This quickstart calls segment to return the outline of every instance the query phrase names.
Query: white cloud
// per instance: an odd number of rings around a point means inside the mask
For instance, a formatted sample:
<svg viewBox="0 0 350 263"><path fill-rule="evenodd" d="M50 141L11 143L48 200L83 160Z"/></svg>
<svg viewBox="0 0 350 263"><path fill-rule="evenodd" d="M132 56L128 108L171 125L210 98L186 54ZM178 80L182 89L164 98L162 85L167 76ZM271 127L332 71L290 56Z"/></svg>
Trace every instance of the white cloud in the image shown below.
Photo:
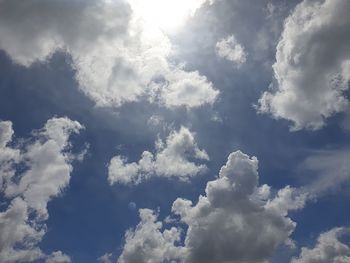
<svg viewBox="0 0 350 263"><path fill-rule="evenodd" d="M47 218L47 204L51 197L58 195L64 187L68 185L72 168L70 164L69 155L65 154L65 149L70 146L68 141L70 134L79 132L82 127L78 122L74 122L66 118L54 118L47 121L43 129L36 133L37 140L26 147L25 152L21 152L21 160L26 167L30 168L21 174L20 179L15 182L10 178L6 178L5 185L6 185L4 193L9 198L15 197L21 195L30 207L36 210L40 216Z"/></svg>
<svg viewBox="0 0 350 263"><path fill-rule="evenodd" d="M282 118L292 121L296 130L304 128L319 129L325 124L325 119L339 112L344 112L349 106L349 102L344 93L349 88L350 72L350 38L348 32L350 24L350 2L346 0L334 0L316 1L304 0L287 19L281 39L277 47L276 62L273 67L277 83L272 87L275 89L264 93L259 102L261 112L269 112L276 118Z"/></svg>
<svg viewBox="0 0 350 263"><path fill-rule="evenodd" d="M118 260L118 263L133 263L131 262L144 263L169 262L173 259L177 259L181 257L180 249L174 244L180 240L180 230L174 227L168 230L162 230L163 226L162 222L157 221L157 216L152 210L146 209L139 209L141 221L134 230L132 229L127 231L125 238L125 244L121 255Z"/></svg>
<svg viewBox="0 0 350 263"><path fill-rule="evenodd" d="M26 202L20 197L18 197L13 199L5 211L0 213L0 230L1 234L0 239L0 257L2 261L7 263L16 262L30 262L40 258L44 257L43 253L36 245L42 238L45 233L45 229L41 226L41 228L35 226L36 224L29 219L29 208ZM20 245L24 246L20 248L15 247Z"/></svg>
<svg viewBox="0 0 350 263"><path fill-rule="evenodd" d="M349 162L350 154L350 149L344 149L342 150L331 150L318 152L308 157L304 162L301 167L305 170L312 172L311 178L312 178L311 182L306 187L308 192L316 196L322 194L327 191L335 189L340 186L344 183L350 180L350 166Z"/></svg>
<svg viewBox="0 0 350 263"><path fill-rule="evenodd" d="M300 254L298 258L293 258L291 263L330 263L328 262L337 263L346 263L350 262L350 247L346 244L340 241L339 238L345 234L349 234L349 229L345 228L335 228L320 235L314 248L309 248L303 247Z"/></svg>
<svg viewBox="0 0 350 263"><path fill-rule="evenodd" d="M216 51L218 55L219 56L235 63L236 66L239 66L245 63L247 59L247 54L243 46L237 42L237 41L234 35L232 35L227 37L220 40L216 45Z"/></svg>
<svg viewBox="0 0 350 263"><path fill-rule="evenodd" d="M298 193L296 189L289 187L280 190L277 195L273 197L267 185L258 186L258 160L254 157L250 157L238 151L230 154L227 163L221 169L218 178L207 183L204 197L200 196L197 203L193 205L192 201L178 198L173 204L172 212L180 217L181 222L186 224L187 231L185 238L184 245L176 244L177 238L180 228L172 229L172 234L169 242L164 242L163 237L170 230L163 230L161 222L156 222L156 216L149 210L144 210L147 216L141 216L141 222L134 231L128 232L126 244L119 262L125 263L134 262L146 262L159 263L172 260L186 263L239 262L264 262L270 258L278 247L284 244L288 246L294 243L289 239L297 224L288 217L288 211L300 209L304 207L306 196ZM173 222L174 218L167 218L166 222ZM128 258L124 257L127 252Z"/></svg>
<svg viewBox="0 0 350 263"><path fill-rule="evenodd" d="M112 253L107 253L102 256L98 258L98 262L101 263L112 263L112 259L113 255Z"/></svg>
<svg viewBox="0 0 350 263"><path fill-rule="evenodd" d="M0 146L3 150L5 148L8 143L12 140L12 137L14 133L12 127L12 123L8 121L4 121L0 122Z"/></svg>
<svg viewBox="0 0 350 263"><path fill-rule="evenodd" d="M205 104L212 104L216 99L218 92L205 77L196 72L188 72L178 65L171 63L169 57L172 51L172 46L168 37L156 26L145 22L131 2L119 0L113 1L104 0L71 2L72 1L57 1L31 0L24 2L17 0L5 0L0 2L0 48L6 51L15 62L28 67L33 63L47 61L53 53L59 50L66 52L71 55L80 89L100 106L118 106L126 102L136 101L143 97L151 99L156 93L159 103L168 107L181 106L196 107ZM193 12L207 1L195 1ZM189 91L189 98L185 95Z"/></svg>
<svg viewBox="0 0 350 263"><path fill-rule="evenodd" d="M199 149L194 136L187 128L181 127L180 131L174 131L170 133L165 142L158 140L156 144L156 153L154 154L148 151L143 151L141 159L137 162L127 163L127 159L125 157L117 155L111 159L108 169L109 170L108 177L110 184L118 183L127 184L137 184L154 176L165 177L175 177L181 180L186 181L190 178L206 170L206 166L203 164L198 164L189 159L205 160L209 160L207 153L203 150Z"/></svg>
<svg viewBox="0 0 350 263"><path fill-rule="evenodd" d="M272 210L282 215L286 216L288 215L288 211L294 210L298 210L304 208L305 204L306 201L309 196L302 190L294 188L287 186L277 192L277 196L273 199L268 201L265 206L268 210Z"/></svg>
<svg viewBox="0 0 350 263"><path fill-rule="evenodd" d="M47 262L68 262L67 257L59 251L55 252L51 256L46 256L37 246L46 232L46 226L44 220L48 218L47 203L54 197L58 196L67 185L68 185L72 168L71 163L73 155L70 152L70 147L69 138L72 133L79 133L79 130L83 128L78 122L74 122L66 118L54 118L47 121L43 129L33 132L33 136L25 145L22 149L10 146L12 139L13 132L11 122L0 122L0 182L2 182L1 192L7 205L4 211L0 213L0 254L1 262L30 262L39 259L47 258Z"/></svg>
<svg viewBox="0 0 350 263"><path fill-rule="evenodd" d="M167 74L167 80L166 85L162 85L160 91L160 98L161 103L170 108L175 107L184 106L189 107L198 107L202 105L209 104L213 103L216 99L219 93L218 91L214 90L212 83L208 81L206 77L201 75L196 71L192 72L188 72L179 68L173 70Z"/></svg>
<svg viewBox="0 0 350 263"><path fill-rule="evenodd" d="M54 251L45 261L45 263L70 263L71 261L70 257L66 255L60 251Z"/></svg>
<svg viewBox="0 0 350 263"><path fill-rule="evenodd" d="M14 149L8 146L12 139L14 132L12 128L12 123L8 121L1 121L0 124L0 189L2 192L5 186L3 183L14 175L14 171L12 168L12 163L14 162L18 162L20 157L20 152L18 149Z"/></svg>
<svg viewBox="0 0 350 263"><path fill-rule="evenodd" d="M280 191L277 196L267 202L258 198L258 194L267 197L269 190L266 186L258 187L258 160L254 157L250 157L238 151L231 154L228 158L226 165L221 168L218 179L207 183L206 196L200 196L197 204L193 205L190 200L179 199L174 202L172 210L181 217L182 221L189 225L185 241L187 252L185 262L197 263L195 262L262 262L268 259L280 245L288 243L290 234L294 231L296 225L287 215L288 210L300 209L304 206L305 198L298 196L293 197L289 194L283 194L295 190L289 187Z"/></svg>

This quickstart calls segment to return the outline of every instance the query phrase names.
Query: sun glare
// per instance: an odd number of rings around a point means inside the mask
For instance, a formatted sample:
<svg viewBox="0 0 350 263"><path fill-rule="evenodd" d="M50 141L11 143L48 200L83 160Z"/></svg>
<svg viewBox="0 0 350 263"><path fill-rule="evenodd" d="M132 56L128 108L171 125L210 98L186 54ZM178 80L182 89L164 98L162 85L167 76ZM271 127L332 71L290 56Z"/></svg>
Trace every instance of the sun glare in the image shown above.
<svg viewBox="0 0 350 263"><path fill-rule="evenodd" d="M194 14L204 1L202 0L129 0L131 4L133 10L137 16L141 18L144 22L156 27L162 30L169 31L176 30L185 23L188 18Z"/></svg>

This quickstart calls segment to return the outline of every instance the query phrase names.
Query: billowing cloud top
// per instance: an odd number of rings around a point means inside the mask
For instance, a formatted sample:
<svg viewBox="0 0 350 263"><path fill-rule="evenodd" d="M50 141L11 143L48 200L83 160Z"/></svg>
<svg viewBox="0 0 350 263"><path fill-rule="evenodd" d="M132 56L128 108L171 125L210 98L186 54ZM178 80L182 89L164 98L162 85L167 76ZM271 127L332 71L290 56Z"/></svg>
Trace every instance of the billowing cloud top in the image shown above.
<svg viewBox="0 0 350 263"><path fill-rule="evenodd" d="M189 200L179 198L173 203L172 212L180 217L180 221L188 226L183 247L179 246L181 229L175 227L163 230L163 223L157 220L157 216L152 210L144 209L140 210L141 221L135 230L130 230L126 233L126 237L124 249L118 261L119 263L144 262L169 262L173 260L189 263L236 262L262 262L270 258L276 249L283 244L291 244L290 236L296 225L288 216L288 211L303 208L306 200L306 195L297 193L296 189L288 187L281 189L275 197L271 197L270 188L266 185L258 186L258 160L254 157L250 157L239 151L229 155L227 163L221 169L218 178L207 183L205 196L200 196L195 205Z"/></svg>
<svg viewBox="0 0 350 263"><path fill-rule="evenodd" d="M307 128L312 129L319 129L324 125L325 119L336 113L346 111L350 104L344 93L349 87L348 83L350 79L350 37L349 33L350 21L350 2L346 0L332 0L318 1L306 0L299 4L286 21L284 31L277 47L276 62L273 66L277 83L272 86L274 90L264 93L260 101L260 111L269 112L276 118L283 118L293 122L293 129Z"/></svg>
<svg viewBox="0 0 350 263"><path fill-rule="evenodd" d="M171 62L169 58L172 51L172 45L169 39L157 26L145 22L138 12L138 1L124 1L120 0L110 1L103 0L91 1L53 1L37 0L21 1L5 0L0 2L0 47L17 63L28 67L35 62L43 62L49 59L54 52L61 51L68 53L72 59L72 66L76 71L76 77L79 83L80 89L100 106L119 106L124 103L146 98L150 101L155 101L166 107L196 107L206 104L213 104L219 94L208 79L196 71L188 72L181 66ZM192 13L207 1L194 1Z"/></svg>

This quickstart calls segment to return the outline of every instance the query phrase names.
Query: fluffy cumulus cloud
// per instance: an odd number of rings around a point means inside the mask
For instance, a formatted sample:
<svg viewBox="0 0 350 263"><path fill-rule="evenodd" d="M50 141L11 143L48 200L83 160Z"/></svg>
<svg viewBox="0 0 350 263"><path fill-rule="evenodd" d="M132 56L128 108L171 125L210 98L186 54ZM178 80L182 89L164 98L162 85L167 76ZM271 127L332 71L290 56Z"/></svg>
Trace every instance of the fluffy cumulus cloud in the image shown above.
<svg viewBox="0 0 350 263"><path fill-rule="evenodd" d="M269 187L265 186L258 186L258 160L254 157L250 157L238 151L231 154L228 158L226 165L221 168L218 179L207 183L206 196L201 196L194 206L190 200L179 199L174 202L172 210L176 214L180 215L182 221L188 225L185 245L187 252L184 262L198 263L215 262L262 262L272 256L277 247L289 241L289 237L296 225L287 215L288 211L298 209L304 206L305 197L294 194L295 189L288 187L280 191L276 197L270 199Z"/></svg>
<svg viewBox="0 0 350 263"><path fill-rule="evenodd" d="M76 77L83 92L101 106L118 106L126 102L136 101L142 98L147 98L151 101L155 101L167 107L181 106L194 107L213 103L219 93L208 80L197 72L187 72L180 66L171 62L170 57L172 50L172 45L169 39L156 24L150 23L149 19L157 17L157 2L161 3L164 1L152 1L144 8L139 8L140 1L132 0L125 0L70 1L66 0L60 1L29 0L24 2L19 0L1 0L0 5L0 47L17 63L29 67L32 63L47 61L54 52L61 51L70 54L76 73ZM189 15L193 14L205 1L192 1ZM182 9L167 10L170 15L176 11L180 12ZM153 11L145 14L145 10Z"/></svg>
<svg viewBox="0 0 350 263"><path fill-rule="evenodd" d="M181 250L176 246L176 242L180 241L180 230L174 227L170 229L163 230L163 223L157 220L157 216L152 210L146 209L140 209L140 215L141 221L134 230L132 229L126 232L125 243L122 253L117 262L120 263L129 263L133 262L142 263L169 262L174 259L177 259L181 257Z"/></svg>
<svg viewBox="0 0 350 263"><path fill-rule="evenodd" d="M325 119L336 113L345 111L349 106L349 102L344 92L348 90L350 77L350 38L349 34L350 20L350 2L346 0L305 0L298 5L290 16L286 19L285 26L281 39L277 47L276 62L273 67L275 73L276 83L272 85L272 91L265 92L260 100L260 111L270 113L276 118L281 118L293 121L293 129L320 129L325 123Z"/></svg>
<svg viewBox="0 0 350 263"><path fill-rule="evenodd" d="M135 230L127 233L125 246L119 262L160 262L175 260L188 263L237 262L263 262L271 257L276 249L283 244L289 245L293 244L290 237L297 224L288 217L288 211L304 208L306 195L299 193L296 189L289 187L280 190L275 196L268 185L258 186L258 160L254 157L250 157L239 151L231 154L226 164L221 169L218 178L207 183L204 197L200 196L196 205L189 200L179 198L173 203L172 210L174 218L178 217L181 222L186 225L187 230L183 245L177 245L179 229L164 230L161 223L156 221L156 216L150 210L141 210L141 214L146 212L147 216L141 215L142 220ZM145 261L138 261L138 257L148 259ZM125 257L127 252L129 256L129 261ZM165 239L164 235L171 235ZM145 227L147 223L152 226ZM147 232L149 229L152 233Z"/></svg>
<svg viewBox="0 0 350 263"><path fill-rule="evenodd" d="M247 59L247 54L243 46L237 42L237 41L234 35L232 35L225 38L224 38L217 42L216 47L216 51L218 55L219 56L223 58L233 62L236 66L239 66L245 63Z"/></svg>
<svg viewBox="0 0 350 263"><path fill-rule="evenodd" d="M3 208L0 214L0 261L5 263L18 262L30 262L39 259L45 259L48 263L59 262L70 262L69 257L57 250L47 257L37 246L47 231L44 221L48 218L47 204L54 197L59 195L69 182L72 169L71 161L75 158L70 149L69 137L73 133L78 133L83 127L78 123L65 118L54 118L47 121L43 129L33 132L33 137L18 146L14 146L12 138L14 133L11 122L0 122L0 187L1 194L4 198Z"/></svg>
<svg viewBox="0 0 350 263"><path fill-rule="evenodd" d="M339 238L345 234L349 234L349 229L345 228L335 228L320 235L314 248L302 248L300 255L296 258L292 259L291 263L330 263L328 262L337 263L346 263L350 262L350 247L346 244L340 241Z"/></svg>
<svg viewBox="0 0 350 263"><path fill-rule="evenodd" d="M154 176L163 177L175 177L183 181L186 181L190 178L206 170L206 166L203 164L198 164L192 160L194 159L204 161L209 160L208 154L203 150L200 149L197 144L193 133L185 127L181 127L179 131L175 131L171 132L164 142L161 140L156 141L156 150L155 154L148 151L144 151L140 160L137 162L128 163L126 157L118 155L111 159L108 169L108 179L111 184L117 183L126 184L137 184Z"/></svg>

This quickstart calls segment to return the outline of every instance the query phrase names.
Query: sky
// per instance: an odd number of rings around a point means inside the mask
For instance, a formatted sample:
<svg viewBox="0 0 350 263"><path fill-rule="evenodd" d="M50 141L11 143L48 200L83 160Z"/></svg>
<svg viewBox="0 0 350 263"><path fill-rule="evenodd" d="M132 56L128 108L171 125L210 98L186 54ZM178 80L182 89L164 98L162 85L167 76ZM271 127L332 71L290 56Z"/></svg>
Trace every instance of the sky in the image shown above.
<svg viewBox="0 0 350 263"><path fill-rule="evenodd" d="M34 262L43 263L343 263L350 263L350 100L350 1L346 0L82 0L0 0L0 263Z"/></svg>

